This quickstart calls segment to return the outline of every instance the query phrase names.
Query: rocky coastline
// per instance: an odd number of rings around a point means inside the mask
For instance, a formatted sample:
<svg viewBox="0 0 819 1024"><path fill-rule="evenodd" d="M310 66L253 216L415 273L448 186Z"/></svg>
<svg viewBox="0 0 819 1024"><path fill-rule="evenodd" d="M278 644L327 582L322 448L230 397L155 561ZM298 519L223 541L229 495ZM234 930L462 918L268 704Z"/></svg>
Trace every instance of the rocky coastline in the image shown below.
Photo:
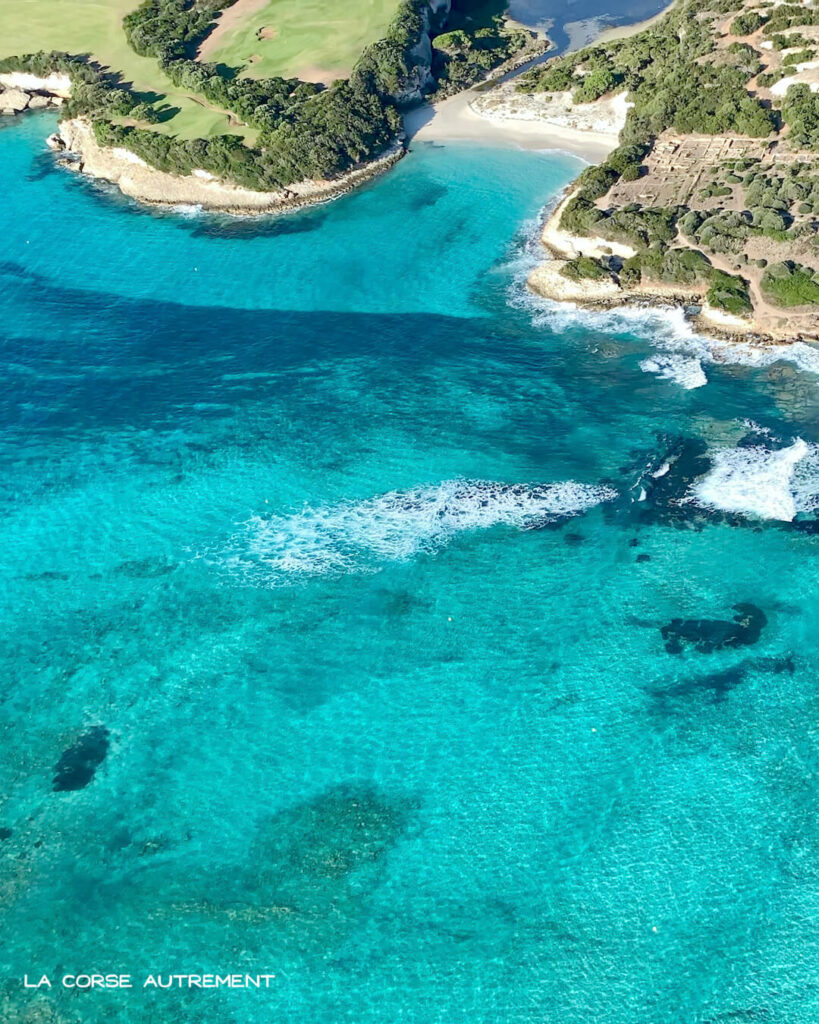
<svg viewBox="0 0 819 1024"><path fill-rule="evenodd" d="M658 281L625 287L612 275L596 279L566 277L563 272L569 261L581 256L600 258L616 257L627 260L636 251L624 244L610 241L602 237L573 235L560 227L562 211L575 193L570 190L546 217L540 235L540 243L549 257L531 271L527 279L527 287L533 294L551 301L570 304L593 311L606 311L624 307L680 308L700 333L725 341L736 341L739 337L751 344L763 346L785 346L800 341L819 341L815 337L784 327L780 330L760 327L751 315L747 318L736 316L710 306L705 297L707 286L701 285L686 288Z"/></svg>
<svg viewBox="0 0 819 1024"><path fill-rule="evenodd" d="M195 206L205 211L236 216L253 216L287 211L336 199L387 170L405 155L403 143L399 142L380 157L332 180L305 180L273 192L256 191L223 181L203 170L184 176L171 174L156 169L128 150L99 146L88 119L77 118L61 121L58 136L48 140L51 146L63 151L62 163L69 169L115 184L124 195L146 204L161 207Z"/></svg>
<svg viewBox="0 0 819 1024"><path fill-rule="evenodd" d="M347 193L393 166L406 153L402 139L380 157L332 180L305 180L273 192L256 191L220 180L203 170L182 176L158 170L128 150L99 146L89 119L80 117L61 119L57 131L46 140L49 148L60 153L60 163L68 169L115 185L128 197L145 204L160 207L192 206L206 211L236 216L255 216L286 211L330 201ZM71 84L67 76L56 74L41 78L27 73L16 72L0 74L0 115L12 115L49 108L61 108L70 94Z"/></svg>
<svg viewBox="0 0 819 1024"><path fill-rule="evenodd" d="M44 109L50 107L61 107L70 94L71 84L67 75L54 74L44 78L21 72L0 73L0 115L15 115L28 110Z"/></svg>

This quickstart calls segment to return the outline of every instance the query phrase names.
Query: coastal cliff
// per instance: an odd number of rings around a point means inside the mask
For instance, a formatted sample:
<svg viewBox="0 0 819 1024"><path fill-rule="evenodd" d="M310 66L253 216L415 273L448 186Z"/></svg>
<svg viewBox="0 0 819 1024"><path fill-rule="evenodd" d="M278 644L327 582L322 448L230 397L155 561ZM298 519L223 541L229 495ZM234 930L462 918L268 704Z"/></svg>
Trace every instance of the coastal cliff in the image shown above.
<svg viewBox="0 0 819 1024"><path fill-rule="evenodd" d="M789 321L774 319L757 314L745 316L734 315L708 302L708 281L700 280L682 285L644 277L636 283L624 284L614 269L608 269L593 277L576 276L571 270L583 259L598 261L604 266L614 268L635 255L635 250L629 246L594 235L584 236L572 234L561 225L562 214L576 193L571 190L545 221L540 236L541 244L550 257L532 270L527 279L527 286L532 293L551 301L572 304L589 310L608 310L630 305L645 306L674 306L683 308L701 332L718 338L733 339L739 336L752 341L787 345L796 340L819 341L819 335L803 330L797 331Z"/></svg>
<svg viewBox="0 0 819 1024"><path fill-rule="evenodd" d="M155 206L196 206L204 210L239 215L250 215L283 211L334 199L388 169L404 155L403 145L399 142L379 158L334 180L305 180L276 191L266 192L252 190L220 180L205 170L197 169L190 175L176 175L157 170L127 149L100 146L89 121L83 117L61 121L59 131L60 148L66 151L64 163L68 168L115 184L126 196Z"/></svg>
<svg viewBox="0 0 819 1024"><path fill-rule="evenodd" d="M757 8L751 0L678 0L661 19L636 34L570 52L523 75L507 95L482 102L488 111L578 125L597 104L628 96L628 108L616 148L577 178L570 193L547 220L540 240L552 259L529 276L529 289L547 298L595 307L653 303L682 306L711 333L739 335L761 342L819 341L819 259L815 242L819 228L819 105L811 62L819 14L801 4Z"/></svg>
<svg viewBox="0 0 819 1024"><path fill-rule="evenodd" d="M163 206L195 206L205 210L236 215L249 215L278 212L332 200L342 195L393 166L405 153L400 139L380 157L332 180L307 179L274 191L257 191L227 182L202 169L195 169L191 175L178 175L158 170L126 148L100 146L89 119L82 117L62 119L56 133L47 140L50 149L62 153L61 162L66 168L116 185L126 196L150 205ZM71 93L71 83L68 76L60 74L41 76L20 72L0 74L0 113L12 115L53 106L60 108Z"/></svg>
<svg viewBox="0 0 819 1024"><path fill-rule="evenodd" d="M398 104L404 106L423 101L424 96L436 85L432 70L433 53L432 40L435 31L440 29L451 9L451 0L427 0L422 9L422 22L417 40L408 53L409 71L401 80L392 96Z"/></svg>

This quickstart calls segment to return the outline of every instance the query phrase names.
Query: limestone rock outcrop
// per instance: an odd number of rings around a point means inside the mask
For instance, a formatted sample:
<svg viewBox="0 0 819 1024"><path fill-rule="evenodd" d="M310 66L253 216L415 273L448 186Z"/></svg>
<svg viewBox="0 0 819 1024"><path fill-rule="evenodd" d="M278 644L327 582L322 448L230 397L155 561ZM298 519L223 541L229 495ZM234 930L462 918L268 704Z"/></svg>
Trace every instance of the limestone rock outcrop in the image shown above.
<svg viewBox="0 0 819 1024"><path fill-rule="evenodd" d="M0 112L8 114L13 114L18 113L24 110L29 106L30 98L29 94L18 88L8 88L0 92Z"/></svg>

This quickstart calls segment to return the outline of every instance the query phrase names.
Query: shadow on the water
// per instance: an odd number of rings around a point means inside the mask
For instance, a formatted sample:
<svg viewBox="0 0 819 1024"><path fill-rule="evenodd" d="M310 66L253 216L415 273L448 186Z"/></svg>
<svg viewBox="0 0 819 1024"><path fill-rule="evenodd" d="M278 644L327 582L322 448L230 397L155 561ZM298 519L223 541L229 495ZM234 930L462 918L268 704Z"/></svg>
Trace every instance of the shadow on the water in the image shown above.
<svg viewBox="0 0 819 1024"><path fill-rule="evenodd" d="M32 160L31 165L31 169L26 175L26 181L31 182L39 181L48 177L56 173L58 169L54 155L50 152L38 153Z"/></svg>

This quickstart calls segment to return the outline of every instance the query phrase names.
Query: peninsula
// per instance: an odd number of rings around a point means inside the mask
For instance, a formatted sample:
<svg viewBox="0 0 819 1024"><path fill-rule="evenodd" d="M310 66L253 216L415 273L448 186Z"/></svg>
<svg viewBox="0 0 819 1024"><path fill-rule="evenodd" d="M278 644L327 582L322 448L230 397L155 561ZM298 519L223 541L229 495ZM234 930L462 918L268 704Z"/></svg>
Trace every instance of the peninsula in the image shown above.
<svg viewBox="0 0 819 1024"><path fill-rule="evenodd" d="M193 203L212 210L258 214L335 197L394 163L404 153L404 112L431 96L445 96L544 50L547 41L506 21L503 0L346 0L334 6L332 22L305 19L297 0L146 0L134 9L132 0L90 4L85 0L63 0L57 17L52 3L34 0L22 12L16 4L0 5L0 113L16 113L53 102L63 107L60 128L50 144L66 151L66 165L116 183L127 195L153 204Z"/></svg>
<svg viewBox="0 0 819 1024"><path fill-rule="evenodd" d="M711 333L753 335L778 341L819 338L819 10L814 5L731 0L681 0L663 17L635 35L606 40L549 61L473 104L479 113L592 125L618 105L622 118L618 144L600 164L586 168L545 223L541 240L552 257L532 272L528 287L546 298L605 309L626 303L670 302L694 309Z"/></svg>

